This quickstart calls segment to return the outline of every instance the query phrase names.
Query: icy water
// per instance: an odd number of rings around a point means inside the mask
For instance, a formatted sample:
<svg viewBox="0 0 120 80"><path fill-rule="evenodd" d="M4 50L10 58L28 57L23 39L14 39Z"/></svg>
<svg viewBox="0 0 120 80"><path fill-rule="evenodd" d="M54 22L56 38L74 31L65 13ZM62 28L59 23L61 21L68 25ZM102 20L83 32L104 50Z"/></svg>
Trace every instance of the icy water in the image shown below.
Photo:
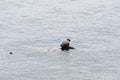
<svg viewBox="0 0 120 80"><path fill-rule="evenodd" d="M0 0L0 80L120 80L120 0ZM71 44L77 49L68 51L62 51L58 49L61 42L67 38L72 39ZM13 54L9 54L9 52L13 52Z"/></svg>

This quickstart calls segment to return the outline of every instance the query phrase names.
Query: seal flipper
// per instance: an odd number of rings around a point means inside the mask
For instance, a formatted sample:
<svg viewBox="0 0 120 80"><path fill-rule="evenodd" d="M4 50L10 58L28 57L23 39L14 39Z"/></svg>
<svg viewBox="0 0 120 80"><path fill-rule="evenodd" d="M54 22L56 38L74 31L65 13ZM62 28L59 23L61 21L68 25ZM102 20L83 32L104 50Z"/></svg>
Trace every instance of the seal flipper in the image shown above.
<svg viewBox="0 0 120 80"><path fill-rule="evenodd" d="M76 49L74 47L70 46L69 45L68 49Z"/></svg>

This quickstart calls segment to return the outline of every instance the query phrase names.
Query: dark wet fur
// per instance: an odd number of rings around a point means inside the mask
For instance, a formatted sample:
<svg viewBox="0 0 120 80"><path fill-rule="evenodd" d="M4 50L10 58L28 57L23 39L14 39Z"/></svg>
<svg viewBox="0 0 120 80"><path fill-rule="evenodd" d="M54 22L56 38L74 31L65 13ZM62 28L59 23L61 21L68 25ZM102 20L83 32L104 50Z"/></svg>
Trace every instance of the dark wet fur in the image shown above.
<svg viewBox="0 0 120 80"><path fill-rule="evenodd" d="M63 51L66 50L67 51L71 49L76 49L74 47L70 46L67 46L59 48Z"/></svg>

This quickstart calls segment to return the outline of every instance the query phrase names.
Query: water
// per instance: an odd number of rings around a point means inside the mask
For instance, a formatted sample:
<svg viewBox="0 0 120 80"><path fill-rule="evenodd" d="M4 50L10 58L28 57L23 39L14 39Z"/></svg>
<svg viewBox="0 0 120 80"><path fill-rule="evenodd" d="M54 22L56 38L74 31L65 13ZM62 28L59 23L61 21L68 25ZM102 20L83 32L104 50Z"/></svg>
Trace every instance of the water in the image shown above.
<svg viewBox="0 0 120 80"><path fill-rule="evenodd" d="M0 80L120 80L120 44L119 46L120 40L120 0L0 0L0 58ZM67 38L72 39L71 44L77 49L63 52L58 49L61 42ZM9 54L9 52L13 52L13 54Z"/></svg>

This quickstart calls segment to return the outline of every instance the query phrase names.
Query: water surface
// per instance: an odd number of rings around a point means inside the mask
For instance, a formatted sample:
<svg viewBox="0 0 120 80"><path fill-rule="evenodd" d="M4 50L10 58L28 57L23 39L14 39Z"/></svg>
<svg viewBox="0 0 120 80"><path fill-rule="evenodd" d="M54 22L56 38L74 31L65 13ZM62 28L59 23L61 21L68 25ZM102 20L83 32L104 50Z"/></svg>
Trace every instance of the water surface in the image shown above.
<svg viewBox="0 0 120 80"><path fill-rule="evenodd" d="M3 80L120 80L120 44L119 46L120 40L120 0L0 0L0 58L0 79ZM72 40L71 43L77 49L64 52L58 49L61 42L66 38L70 38ZM9 54L12 50L13 54Z"/></svg>

